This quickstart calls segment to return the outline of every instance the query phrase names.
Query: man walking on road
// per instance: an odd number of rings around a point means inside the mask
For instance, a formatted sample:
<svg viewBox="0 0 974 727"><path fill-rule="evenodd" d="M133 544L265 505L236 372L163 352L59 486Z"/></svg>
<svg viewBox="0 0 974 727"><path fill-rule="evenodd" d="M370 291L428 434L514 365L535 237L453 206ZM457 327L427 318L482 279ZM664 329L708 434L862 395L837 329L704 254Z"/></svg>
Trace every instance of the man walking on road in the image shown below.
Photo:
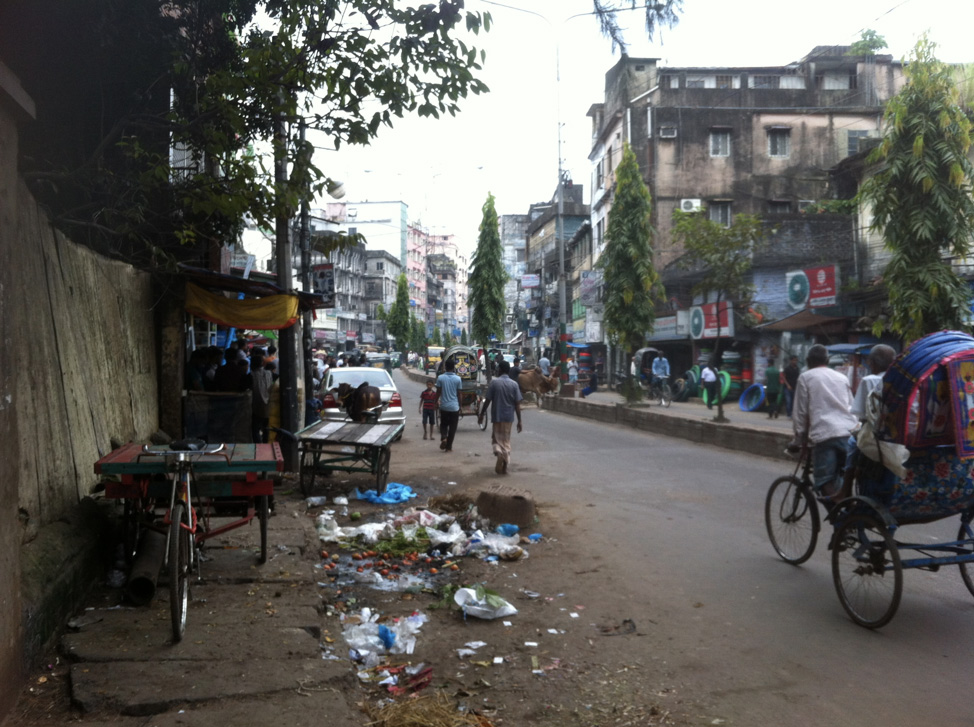
<svg viewBox="0 0 974 727"><path fill-rule="evenodd" d="M783 369L785 403L787 416L791 417L793 413L794 400L797 383L801 372L798 363L798 357L794 355L790 357L788 365Z"/></svg>
<svg viewBox="0 0 974 727"><path fill-rule="evenodd" d="M522 432L521 412L520 403L523 398L518 384L509 378L510 364L502 359L498 367L499 376L491 381L487 389L482 409L478 415L478 423L486 414L487 407L493 402L491 415L492 427L492 447L496 458L495 471L499 474L507 474L511 451L511 429L516 416L518 434Z"/></svg>
<svg viewBox="0 0 974 727"><path fill-rule="evenodd" d="M436 399L439 409L441 438L440 449L448 452L452 451L452 447L458 424L460 407L458 394L462 385L462 381L459 376L455 374L455 363L452 357L446 361L444 367L445 371L437 378L436 383L437 390Z"/></svg>

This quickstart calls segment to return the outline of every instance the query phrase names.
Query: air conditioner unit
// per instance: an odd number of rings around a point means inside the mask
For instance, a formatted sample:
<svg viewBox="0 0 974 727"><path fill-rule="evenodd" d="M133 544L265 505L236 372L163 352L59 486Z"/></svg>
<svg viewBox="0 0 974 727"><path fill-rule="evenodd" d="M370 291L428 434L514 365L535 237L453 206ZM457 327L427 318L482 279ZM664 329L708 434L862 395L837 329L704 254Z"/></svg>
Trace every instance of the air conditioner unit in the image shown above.
<svg viewBox="0 0 974 727"><path fill-rule="evenodd" d="M694 212L700 210L702 205L702 199L682 199L680 203L680 210L684 212Z"/></svg>
<svg viewBox="0 0 974 727"><path fill-rule="evenodd" d="M678 131L676 127L668 126L660 127L659 134L660 138L666 138L671 139L677 137Z"/></svg>

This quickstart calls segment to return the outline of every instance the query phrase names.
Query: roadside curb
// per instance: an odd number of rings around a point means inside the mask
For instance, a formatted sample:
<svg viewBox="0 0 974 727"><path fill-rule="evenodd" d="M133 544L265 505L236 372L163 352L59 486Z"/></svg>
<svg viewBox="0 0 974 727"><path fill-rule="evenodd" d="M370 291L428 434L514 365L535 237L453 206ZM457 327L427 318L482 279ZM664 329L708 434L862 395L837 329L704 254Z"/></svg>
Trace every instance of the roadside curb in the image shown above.
<svg viewBox="0 0 974 727"><path fill-rule="evenodd" d="M595 401L556 396L546 396L541 399L541 406L547 410L611 424L616 424L649 432L746 453L791 461L791 457L785 453L785 448L792 438L791 433L753 425L719 424L707 418L679 413L670 410L631 408L622 403L599 403ZM403 366L401 369L411 381L423 383L431 377Z"/></svg>

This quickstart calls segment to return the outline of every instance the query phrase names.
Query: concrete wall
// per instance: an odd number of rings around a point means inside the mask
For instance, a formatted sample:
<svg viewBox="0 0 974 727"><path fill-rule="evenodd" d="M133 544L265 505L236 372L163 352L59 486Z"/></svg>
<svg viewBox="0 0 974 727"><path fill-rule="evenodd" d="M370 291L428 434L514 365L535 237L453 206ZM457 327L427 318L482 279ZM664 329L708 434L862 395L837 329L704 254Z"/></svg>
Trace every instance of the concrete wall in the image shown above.
<svg viewBox="0 0 974 727"><path fill-rule="evenodd" d="M96 482L92 464L111 449L111 440L146 439L159 425L154 313L157 302L148 276L75 245L54 230L17 175L17 121L30 121L7 104L0 103L0 394L0 685L0 718L13 704L24 668L81 595L72 586L77 584L90 507L81 507Z"/></svg>

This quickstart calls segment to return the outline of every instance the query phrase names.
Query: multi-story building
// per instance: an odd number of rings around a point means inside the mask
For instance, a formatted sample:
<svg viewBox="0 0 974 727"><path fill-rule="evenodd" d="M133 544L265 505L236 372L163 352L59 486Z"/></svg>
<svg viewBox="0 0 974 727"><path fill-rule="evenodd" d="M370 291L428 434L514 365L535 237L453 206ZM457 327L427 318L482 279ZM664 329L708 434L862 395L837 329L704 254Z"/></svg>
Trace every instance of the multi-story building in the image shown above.
<svg viewBox="0 0 974 727"><path fill-rule="evenodd" d="M435 282L432 287L437 290L438 296L435 300L430 301L435 316L433 322L435 327L440 329L441 339L448 333L452 335L458 330L457 317L457 263L449 256L442 253L435 253L427 257L430 274Z"/></svg>
<svg viewBox="0 0 974 727"><path fill-rule="evenodd" d="M523 320L524 305L522 299L521 280L526 271L526 233L530 219L529 215L507 214L499 217L503 265L508 278L504 288L504 294L507 315L505 320L504 335L506 341L513 339L516 333L522 329L518 327L519 320Z"/></svg>
<svg viewBox="0 0 974 727"><path fill-rule="evenodd" d="M410 304L411 312L421 321L427 321L427 266L426 261L428 233L421 227L416 224L412 223L408 226L407 243L406 274L409 287Z"/></svg>
<svg viewBox="0 0 974 727"><path fill-rule="evenodd" d="M396 301L398 286L398 282L402 269L399 259L384 250L366 250L366 268L364 276L364 299L368 310L369 332L374 334L374 341L363 340L364 343L376 343L383 345L386 339L386 328L377 311L380 304L387 313Z"/></svg>
<svg viewBox="0 0 974 727"><path fill-rule="evenodd" d="M408 218L408 205L401 201L371 202L350 202L346 204L344 230L349 234L361 234L365 239L369 250L384 250L400 260L401 267L407 267L409 229Z"/></svg>
<svg viewBox="0 0 974 727"><path fill-rule="evenodd" d="M704 211L712 221L729 226L738 213L750 213L767 220L768 244L754 264L757 309L744 312L766 321L783 318L812 304L790 298L791 282L810 271L832 282L832 296L821 296L818 305L834 316L855 317L855 311L842 309L843 297L835 293L861 274L853 215L813 214L832 194L829 171L868 139L880 136L883 106L904 84L901 64L886 56L851 56L847 46L816 47L797 63L771 67L662 67L655 58L623 58L606 74L605 99L588 111L593 121L592 231L595 254L602 252L617 168L625 143L633 149L652 197L656 269L661 271L669 298L659 311L655 343L662 343L677 367L696 361L702 347L722 349L736 344L732 338L750 338L755 360L770 348L756 345L756 337L726 325L719 341L713 340L712 326L690 324L708 317L707 302L691 294L700 272L684 271L679 264L683 251L671 235L674 211ZM808 329L795 322L793 329L781 332L777 345L791 350L794 337L800 348Z"/></svg>

